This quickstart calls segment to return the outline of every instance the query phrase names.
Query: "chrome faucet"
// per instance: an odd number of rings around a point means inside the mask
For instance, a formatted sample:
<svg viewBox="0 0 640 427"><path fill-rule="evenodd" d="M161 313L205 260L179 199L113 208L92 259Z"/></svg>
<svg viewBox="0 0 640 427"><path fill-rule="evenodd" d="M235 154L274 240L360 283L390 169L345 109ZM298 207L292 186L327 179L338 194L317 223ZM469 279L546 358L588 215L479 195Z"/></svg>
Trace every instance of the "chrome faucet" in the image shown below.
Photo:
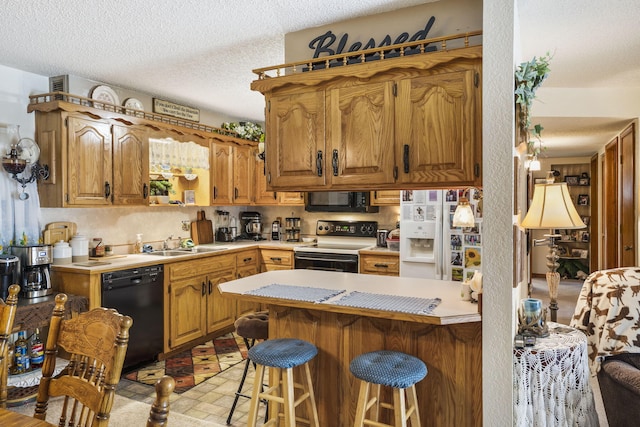
<svg viewBox="0 0 640 427"><path fill-rule="evenodd" d="M167 250L171 248L169 248L169 244L168 242L172 241L173 237L173 235L170 235L168 238L163 241L163 250Z"/></svg>

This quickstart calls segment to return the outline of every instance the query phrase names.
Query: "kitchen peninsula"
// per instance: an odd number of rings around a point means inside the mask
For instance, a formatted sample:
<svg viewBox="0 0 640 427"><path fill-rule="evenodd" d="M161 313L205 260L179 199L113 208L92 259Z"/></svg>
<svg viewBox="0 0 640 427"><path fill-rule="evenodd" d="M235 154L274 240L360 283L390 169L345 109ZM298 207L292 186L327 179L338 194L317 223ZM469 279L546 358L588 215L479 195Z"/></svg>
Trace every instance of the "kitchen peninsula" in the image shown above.
<svg viewBox="0 0 640 427"><path fill-rule="evenodd" d="M269 338L295 337L309 341L318 346L319 354L311 363L313 382L321 425L352 426L356 407L359 384L349 371L349 362L358 355L370 351L385 349L401 351L418 357L426 363L428 371L427 377L416 385L421 416L427 425L448 426L480 426L482 422L482 338L481 317L477 312L477 305L460 300L460 283L456 282L308 270L286 270L268 272L220 284L219 288L222 295L242 301L260 303L270 310ZM395 297L427 299L439 298L441 301L428 315L384 304ZM341 305L341 297L352 295L354 291L372 294L378 308ZM285 292L286 297L267 296L271 284L281 288L291 286L291 292ZM308 289L308 294L328 291L326 298L316 300L297 294L301 287Z"/></svg>

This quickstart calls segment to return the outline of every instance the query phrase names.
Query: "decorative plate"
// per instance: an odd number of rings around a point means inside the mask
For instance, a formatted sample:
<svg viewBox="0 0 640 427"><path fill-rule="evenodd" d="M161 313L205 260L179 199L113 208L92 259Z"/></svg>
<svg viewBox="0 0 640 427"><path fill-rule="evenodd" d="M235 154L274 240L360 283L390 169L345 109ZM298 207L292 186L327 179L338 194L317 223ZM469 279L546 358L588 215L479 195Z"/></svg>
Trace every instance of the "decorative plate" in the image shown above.
<svg viewBox="0 0 640 427"><path fill-rule="evenodd" d="M139 110L144 110L144 107L141 101L135 98L126 98L123 105L125 108Z"/></svg>
<svg viewBox="0 0 640 427"><path fill-rule="evenodd" d="M118 95L109 87L105 85L100 85L93 88L91 94L91 98L97 100L103 101L107 103L115 105L119 105L120 103Z"/></svg>
<svg viewBox="0 0 640 427"><path fill-rule="evenodd" d="M38 146L34 140L29 138L23 138L19 141L18 145L20 149L19 158L23 159L32 165L38 161L40 154L40 150Z"/></svg>

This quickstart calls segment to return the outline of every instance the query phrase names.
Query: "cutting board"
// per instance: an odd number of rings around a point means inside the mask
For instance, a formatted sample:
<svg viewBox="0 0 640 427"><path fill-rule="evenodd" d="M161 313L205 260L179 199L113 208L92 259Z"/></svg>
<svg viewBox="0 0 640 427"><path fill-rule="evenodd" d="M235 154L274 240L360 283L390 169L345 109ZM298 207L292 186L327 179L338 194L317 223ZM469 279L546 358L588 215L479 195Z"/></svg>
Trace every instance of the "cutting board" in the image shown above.
<svg viewBox="0 0 640 427"><path fill-rule="evenodd" d="M199 240L198 231L197 225L198 227L198 223L202 218L202 214L200 213L204 211L198 211L197 214L197 220L191 222L190 231L191 238L196 246L200 244Z"/></svg>
<svg viewBox="0 0 640 427"><path fill-rule="evenodd" d="M198 212L198 218L195 224L195 228L192 224L192 238L197 245L202 244L213 243L214 239L212 221L207 219L206 218L204 209ZM196 237L193 239L194 227L195 229Z"/></svg>
<svg viewBox="0 0 640 427"><path fill-rule="evenodd" d="M71 222L54 222L46 225L45 229L43 233L43 238L44 244L50 245L62 240L68 242L76 233L77 227L75 223Z"/></svg>

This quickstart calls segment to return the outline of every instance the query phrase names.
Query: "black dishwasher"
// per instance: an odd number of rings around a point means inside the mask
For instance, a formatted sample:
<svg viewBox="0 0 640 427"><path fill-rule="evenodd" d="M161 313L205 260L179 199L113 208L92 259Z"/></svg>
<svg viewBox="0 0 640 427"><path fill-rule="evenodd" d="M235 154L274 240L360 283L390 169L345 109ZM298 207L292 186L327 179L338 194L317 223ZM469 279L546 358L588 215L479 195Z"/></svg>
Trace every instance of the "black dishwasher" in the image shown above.
<svg viewBox="0 0 640 427"><path fill-rule="evenodd" d="M133 320L123 371L136 367L145 362L156 360L163 349L163 264L104 273L102 275L102 307L115 309L121 314L130 316Z"/></svg>

